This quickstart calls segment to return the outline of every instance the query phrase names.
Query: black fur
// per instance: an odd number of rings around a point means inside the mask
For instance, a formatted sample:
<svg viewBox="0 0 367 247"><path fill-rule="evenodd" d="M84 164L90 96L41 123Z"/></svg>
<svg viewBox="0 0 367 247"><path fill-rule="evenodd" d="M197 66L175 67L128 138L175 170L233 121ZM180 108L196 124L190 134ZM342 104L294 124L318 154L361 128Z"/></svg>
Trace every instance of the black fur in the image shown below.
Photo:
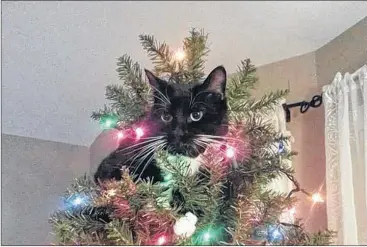
<svg viewBox="0 0 367 247"><path fill-rule="evenodd" d="M152 152L149 156L137 155L144 149L138 149L151 143L146 144L142 143L149 138L161 136L165 143L163 148L167 149L171 154L180 154L194 158L205 151L206 146L202 147L195 144L193 140L197 134L216 135L218 136L226 134L228 130L227 109L227 104L225 96L226 78L226 72L223 66L219 66L212 71L203 83L198 82L189 84L169 83L154 76L151 72L146 70L146 74L153 90L154 102L152 109L147 115L144 121L138 124L146 128L146 135L142 138L137 140L132 132L127 138L122 141L119 148L102 161L97 170L94 177L96 182L114 178L117 180L121 179L121 170L122 166L126 166L133 173L140 176L140 178L145 179L149 178L155 182L163 181L161 170L157 165ZM130 148L135 145L136 148ZM200 118L202 116L200 120L194 121ZM131 161L135 158L134 162Z"/></svg>

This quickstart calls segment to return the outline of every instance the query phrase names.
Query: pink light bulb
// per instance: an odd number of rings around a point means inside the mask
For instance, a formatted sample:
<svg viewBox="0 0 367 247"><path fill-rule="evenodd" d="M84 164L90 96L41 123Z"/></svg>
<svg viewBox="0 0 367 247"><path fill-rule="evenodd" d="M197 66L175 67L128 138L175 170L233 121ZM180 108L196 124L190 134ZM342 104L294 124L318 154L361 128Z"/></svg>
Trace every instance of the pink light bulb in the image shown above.
<svg viewBox="0 0 367 247"><path fill-rule="evenodd" d="M227 147L226 152L226 156L229 158L233 158L235 155L235 151L233 147Z"/></svg>
<svg viewBox="0 0 367 247"><path fill-rule="evenodd" d="M118 140L119 139L121 139L125 136L124 135L122 131L119 131L117 135Z"/></svg>
<svg viewBox="0 0 367 247"><path fill-rule="evenodd" d="M135 131L137 138L141 138L144 134L144 132L142 128L139 127L135 129Z"/></svg>

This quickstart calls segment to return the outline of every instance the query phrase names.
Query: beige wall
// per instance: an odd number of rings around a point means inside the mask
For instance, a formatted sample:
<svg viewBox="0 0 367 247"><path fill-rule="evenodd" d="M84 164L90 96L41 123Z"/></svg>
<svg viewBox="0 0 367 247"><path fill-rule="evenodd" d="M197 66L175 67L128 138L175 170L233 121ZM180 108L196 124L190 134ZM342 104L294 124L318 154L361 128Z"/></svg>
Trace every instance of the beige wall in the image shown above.
<svg viewBox="0 0 367 247"><path fill-rule="evenodd" d="M367 62L367 16L355 25L327 44L316 51L316 64L318 83L321 86L325 85L330 83L336 73L339 71L343 73L349 72L353 72Z"/></svg>
<svg viewBox="0 0 367 247"><path fill-rule="evenodd" d="M82 175L89 170L89 153L87 147L78 146L31 138L2 134L2 165L1 170L2 180L1 237L1 245L50 245L53 239L48 221L49 214L61 206L61 197L63 193L71 183L74 178Z"/></svg>
<svg viewBox="0 0 367 247"><path fill-rule="evenodd" d="M291 131L295 141L292 145L293 150L300 153L294 158L293 163L296 173L295 175L297 179L305 189L311 192L316 191L324 184L325 171L323 168L324 156L322 131L316 127L323 117L323 110L321 106L320 108L310 109L306 114L301 114L298 107L291 109L291 122L287 124L287 128ZM291 103L305 100L309 101L313 95L321 92L318 88L315 61L315 52L306 54L263 66L258 67L259 85L254 94L258 96L270 91L274 91L280 89L290 89L290 93L287 99L287 103ZM298 194L300 200L297 209L297 215L303 218L307 229L312 231L322 229L326 227L326 208L324 204L318 205L312 207L312 203L302 194Z"/></svg>
<svg viewBox="0 0 367 247"><path fill-rule="evenodd" d="M353 72L367 62L367 17L355 25L327 44L314 52L263 66L258 68L259 86L255 93L258 96L268 91L280 89L290 89L290 93L287 99L288 103L296 102L305 100L310 101L313 95L322 93L322 86L331 83L335 75L338 71L344 72ZM324 135L324 108L322 106L316 109L312 108L304 114L299 114L299 108L292 109L291 121L287 126L296 140L292 148L300 154L292 161L296 171L296 177L303 187L310 192L315 191L320 191L324 196L326 191L325 178L325 158ZM304 220L305 225L308 230L313 231L324 229L327 227L327 223L326 204L312 206L312 203L300 194L300 203L297 208L297 212Z"/></svg>

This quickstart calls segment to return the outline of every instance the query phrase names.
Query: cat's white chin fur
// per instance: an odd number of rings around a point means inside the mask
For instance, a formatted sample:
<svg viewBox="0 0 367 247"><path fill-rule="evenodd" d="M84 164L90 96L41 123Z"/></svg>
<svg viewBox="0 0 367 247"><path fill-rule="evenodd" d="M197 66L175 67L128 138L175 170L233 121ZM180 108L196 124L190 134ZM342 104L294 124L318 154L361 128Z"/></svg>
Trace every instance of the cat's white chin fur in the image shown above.
<svg viewBox="0 0 367 247"><path fill-rule="evenodd" d="M200 154L199 156L195 158L191 158L186 156L182 156L172 155L169 154L168 156L168 160L170 161L174 161L175 159L180 158L180 159L185 161L188 165L189 163L188 169L188 173L189 175L193 175L197 173L199 170L201 163L202 165L202 160Z"/></svg>

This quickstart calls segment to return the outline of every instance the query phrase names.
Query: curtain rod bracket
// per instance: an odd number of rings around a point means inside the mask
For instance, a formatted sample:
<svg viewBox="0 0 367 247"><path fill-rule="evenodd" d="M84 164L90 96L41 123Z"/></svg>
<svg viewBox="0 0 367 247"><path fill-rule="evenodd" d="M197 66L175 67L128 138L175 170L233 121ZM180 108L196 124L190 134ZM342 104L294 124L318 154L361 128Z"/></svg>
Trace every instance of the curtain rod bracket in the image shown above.
<svg viewBox="0 0 367 247"><path fill-rule="evenodd" d="M282 106L285 112L286 118L286 122L290 122L291 121L291 117L290 108L299 107L300 107L300 111L302 114L306 112L310 107L315 108L321 106L322 102L322 94L318 95L313 96L310 102L304 101L302 101L290 104L285 104L287 103L282 104Z"/></svg>

